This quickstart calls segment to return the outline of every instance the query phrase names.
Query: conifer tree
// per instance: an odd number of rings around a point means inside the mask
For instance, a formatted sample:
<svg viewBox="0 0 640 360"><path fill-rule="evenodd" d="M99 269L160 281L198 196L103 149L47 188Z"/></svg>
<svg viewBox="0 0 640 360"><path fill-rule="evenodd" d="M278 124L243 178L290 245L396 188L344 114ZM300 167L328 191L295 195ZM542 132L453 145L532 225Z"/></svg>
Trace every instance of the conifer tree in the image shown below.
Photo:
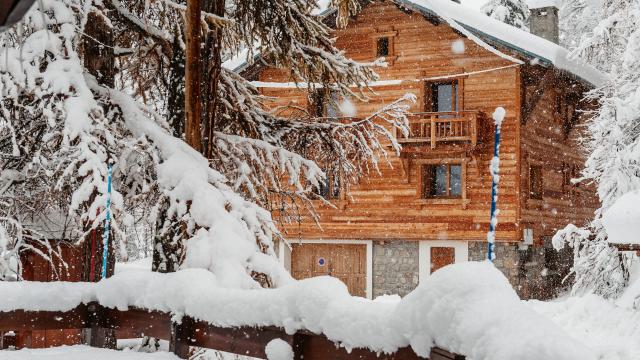
<svg viewBox="0 0 640 360"><path fill-rule="evenodd" d="M487 15L497 20L522 29L528 29L529 9L525 0L491 0L481 8L481 11Z"/></svg>
<svg viewBox="0 0 640 360"><path fill-rule="evenodd" d="M201 117L202 153L196 152L181 139L184 130L180 127L183 74L185 2L176 0L121 1L51 0L38 4L17 30L1 35L0 88L4 98L0 105L0 267L9 268L9 259L29 246L26 237L34 241L63 236L42 230L43 221L63 225L65 240L81 241L101 224L105 215L107 161L114 160L113 233L123 252L128 232L152 224L150 233L158 239L157 268L200 267L210 269L228 286L250 287L281 284L289 278L275 259L273 240L281 237L269 211L278 210L277 221L292 221L305 214L314 217L313 199L323 200L316 191L325 176L320 167L329 164L339 168L345 184L356 181L388 153L387 142L396 150L400 149L389 128L406 131L406 112L412 97L402 98L362 120L346 124L338 119L316 119L305 111L292 118L270 110L266 99L246 79L222 65L222 59L241 56L251 64L259 52L261 64L291 69L292 80L309 83L312 91L336 91L346 97L367 98L367 83L377 79L374 63L357 63L335 48L330 26L343 25L358 11L361 1L335 0L328 12L317 9L315 0L202 1L202 75L203 113ZM115 73L105 78L102 71L93 73L87 68L88 54L81 44L91 44L110 53ZM90 16L105 20L112 44L85 32Z"/></svg>
<svg viewBox="0 0 640 360"><path fill-rule="evenodd" d="M640 189L640 112L640 67L637 60L640 55L640 7L635 0L609 0L589 9L598 20L597 25L589 32L583 35L573 54L587 60L596 67L609 74L610 82L588 94L588 99L598 103L598 107L588 125L588 137L585 142L588 157L585 168L579 181L595 183L601 204L588 228L580 230L579 241L568 241L576 250L576 261L574 268L576 283L573 290L578 292L591 291L604 296L612 297L621 293L629 278L629 259L607 245L607 234L601 222L603 214L611 207L620 196L630 191ZM568 239L577 231L563 231L557 236Z"/></svg>

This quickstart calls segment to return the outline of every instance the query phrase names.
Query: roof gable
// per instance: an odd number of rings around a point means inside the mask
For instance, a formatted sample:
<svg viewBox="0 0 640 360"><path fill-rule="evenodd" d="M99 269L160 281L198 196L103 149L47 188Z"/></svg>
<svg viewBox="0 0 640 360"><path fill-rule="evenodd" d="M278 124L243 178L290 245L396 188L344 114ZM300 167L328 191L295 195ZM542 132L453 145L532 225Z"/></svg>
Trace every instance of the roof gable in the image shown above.
<svg viewBox="0 0 640 360"><path fill-rule="evenodd" d="M440 18L455 30L487 50L503 58L518 64L525 64L520 58L515 58L498 50L496 46L502 47L513 51L526 60L534 64L544 64L553 66L563 72L595 86L600 86L607 80L607 76L591 66L570 58L568 50L554 43L525 31L491 18L477 11L449 0L392 0L397 5L408 10L417 12L429 19ZM247 57L248 51L244 51L223 64L226 68L240 72L248 69ZM327 8L328 1L321 1L316 13L329 17L333 12ZM253 63L259 59L259 54L254 56Z"/></svg>

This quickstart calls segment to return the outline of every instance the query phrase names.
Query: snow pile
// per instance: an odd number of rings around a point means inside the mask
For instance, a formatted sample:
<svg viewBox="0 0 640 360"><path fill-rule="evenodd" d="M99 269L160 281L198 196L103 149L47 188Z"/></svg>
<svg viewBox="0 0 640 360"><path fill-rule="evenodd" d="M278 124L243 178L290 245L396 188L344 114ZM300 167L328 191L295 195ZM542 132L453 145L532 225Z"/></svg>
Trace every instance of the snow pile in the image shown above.
<svg viewBox="0 0 640 360"><path fill-rule="evenodd" d="M640 358L640 312L619 305L595 295L588 295L583 297L571 297L551 302L531 301L525 302L528 306L554 322L570 335L585 344L593 350L598 359L605 360L636 360Z"/></svg>
<svg viewBox="0 0 640 360"><path fill-rule="evenodd" d="M347 349L368 348L373 351L390 353L409 345L421 356L429 356L431 347L436 346L479 360L596 359L583 346L568 337L550 321L541 317L522 303L501 272L488 262L470 262L446 267L436 272L413 292L400 301L373 301L350 296L345 285L335 278L321 277L298 281L279 288L246 290L222 287L215 275L202 269L188 269L168 274L134 271L117 274L113 277L95 284L61 283L0 283L0 291L4 296L0 306L0 312L16 309L35 310L68 310L80 303L96 300L105 306L124 310L130 306L188 315L221 327L250 326L276 326L284 328L290 334L303 329L323 334Z"/></svg>
<svg viewBox="0 0 640 360"><path fill-rule="evenodd" d="M281 339L273 339L266 345L265 349L265 353L268 360L294 360L294 353L292 348L290 344Z"/></svg>
<svg viewBox="0 0 640 360"><path fill-rule="evenodd" d="M115 273L119 273L129 271L151 271L152 267L152 257L148 257L146 258L142 258L137 260L126 262L116 262L115 267Z"/></svg>
<svg viewBox="0 0 640 360"><path fill-rule="evenodd" d="M581 344L570 338L559 328L547 319L541 318L538 314L524 306L501 272L489 263L469 262L446 267L433 274L428 281L404 299L399 305L397 314L400 321L407 321L404 332L414 350L420 355L428 355L427 349L434 344L453 352L465 355L471 359L490 359L494 360L509 359L527 360L552 359L556 360L567 359L596 359Z"/></svg>
<svg viewBox="0 0 640 360"><path fill-rule="evenodd" d="M528 7L531 9L535 9L547 7L555 7L559 9L562 7L562 1L558 0L527 0Z"/></svg>
<svg viewBox="0 0 640 360"><path fill-rule="evenodd" d="M79 345L77 346L64 346L46 349L24 349L17 351L0 351L0 358L4 360L85 360L89 359L94 360L179 360L173 353L163 352L145 353L130 351L121 351L106 349L88 347L88 346Z"/></svg>
<svg viewBox="0 0 640 360"><path fill-rule="evenodd" d="M609 242L619 244L640 244L640 191L631 191L618 198L615 202L603 215L602 221L607 233Z"/></svg>

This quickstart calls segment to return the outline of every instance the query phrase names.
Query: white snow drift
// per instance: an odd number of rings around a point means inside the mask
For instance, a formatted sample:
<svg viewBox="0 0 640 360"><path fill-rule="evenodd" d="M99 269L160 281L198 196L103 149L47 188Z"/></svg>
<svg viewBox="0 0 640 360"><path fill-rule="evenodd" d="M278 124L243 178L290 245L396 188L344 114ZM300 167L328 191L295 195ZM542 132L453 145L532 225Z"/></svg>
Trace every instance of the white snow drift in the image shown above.
<svg viewBox="0 0 640 360"><path fill-rule="evenodd" d="M322 333L345 348L368 348L374 351L390 353L409 345L421 356L429 356L431 347L437 346L465 355L474 360L596 359L584 346L569 337L558 327L523 304L500 271L489 262L470 262L446 267L435 273L408 296L397 302L371 301L349 295L346 286L335 278L321 277L294 282L281 288L246 290L222 287L215 275L203 269L186 269L175 273L163 274L139 271L124 272L96 284L78 283L34 283L30 282L0 283L0 292L3 296L0 312L16 309L35 310L69 310L81 303L98 300L102 305L113 308L126 309L131 306L188 315L224 327L247 326L279 326L291 333L301 329Z"/></svg>

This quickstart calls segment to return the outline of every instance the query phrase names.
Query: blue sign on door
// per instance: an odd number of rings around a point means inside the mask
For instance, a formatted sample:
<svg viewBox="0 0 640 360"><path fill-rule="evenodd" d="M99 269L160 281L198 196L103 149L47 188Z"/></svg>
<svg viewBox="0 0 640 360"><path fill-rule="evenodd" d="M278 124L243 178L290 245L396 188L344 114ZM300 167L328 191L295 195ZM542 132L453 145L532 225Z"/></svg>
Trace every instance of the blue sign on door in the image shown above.
<svg viewBox="0 0 640 360"><path fill-rule="evenodd" d="M326 263L325 259L323 257L319 257L321 258L318 258L318 263L320 266L324 266Z"/></svg>

